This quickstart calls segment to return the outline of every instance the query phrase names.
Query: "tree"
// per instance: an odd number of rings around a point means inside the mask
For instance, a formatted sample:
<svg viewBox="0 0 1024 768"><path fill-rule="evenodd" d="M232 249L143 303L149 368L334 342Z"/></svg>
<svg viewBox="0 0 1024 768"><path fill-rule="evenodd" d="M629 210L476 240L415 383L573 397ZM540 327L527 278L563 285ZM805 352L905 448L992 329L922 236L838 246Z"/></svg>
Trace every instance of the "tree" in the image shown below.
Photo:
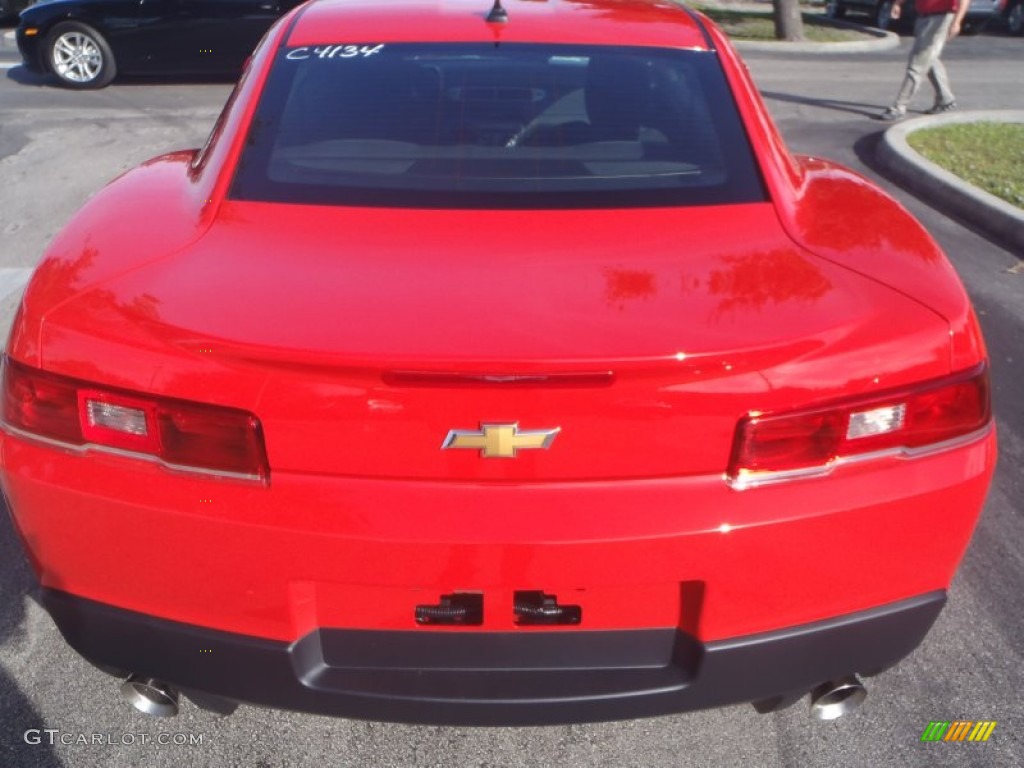
<svg viewBox="0 0 1024 768"><path fill-rule="evenodd" d="M806 40L804 32L799 0L773 0L773 14L776 39L788 41L802 41Z"/></svg>

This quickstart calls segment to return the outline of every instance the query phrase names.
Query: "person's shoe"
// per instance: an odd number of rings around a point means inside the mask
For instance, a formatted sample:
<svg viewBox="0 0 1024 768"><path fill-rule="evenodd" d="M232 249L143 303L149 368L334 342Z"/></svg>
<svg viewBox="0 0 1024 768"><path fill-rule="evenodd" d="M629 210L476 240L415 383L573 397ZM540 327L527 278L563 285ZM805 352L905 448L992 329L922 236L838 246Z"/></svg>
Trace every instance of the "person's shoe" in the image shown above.
<svg viewBox="0 0 1024 768"><path fill-rule="evenodd" d="M927 110L925 114L932 115L936 115L949 112L956 109L957 105L955 100L945 103L936 103L931 109Z"/></svg>
<svg viewBox="0 0 1024 768"><path fill-rule="evenodd" d="M893 107L889 107L883 112L873 117L876 119L885 122L893 122L904 119L906 116L905 110Z"/></svg>

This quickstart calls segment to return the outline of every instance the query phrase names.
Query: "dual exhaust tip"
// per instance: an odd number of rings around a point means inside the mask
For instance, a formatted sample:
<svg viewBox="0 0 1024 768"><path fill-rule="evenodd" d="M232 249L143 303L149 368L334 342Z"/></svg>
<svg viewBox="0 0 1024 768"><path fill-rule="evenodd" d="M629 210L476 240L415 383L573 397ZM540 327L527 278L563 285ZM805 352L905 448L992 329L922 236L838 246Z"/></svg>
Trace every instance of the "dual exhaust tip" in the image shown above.
<svg viewBox="0 0 1024 768"><path fill-rule="evenodd" d="M824 682L811 691L811 714L813 718L826 721L836 719L856 709L867 698L866 688L855 675L848 675L841 678ZM177 689L157 679L131 674L121 685L120 689L124 698L143 714L159 717L172 717L179 713L179 693Z"/></svg>

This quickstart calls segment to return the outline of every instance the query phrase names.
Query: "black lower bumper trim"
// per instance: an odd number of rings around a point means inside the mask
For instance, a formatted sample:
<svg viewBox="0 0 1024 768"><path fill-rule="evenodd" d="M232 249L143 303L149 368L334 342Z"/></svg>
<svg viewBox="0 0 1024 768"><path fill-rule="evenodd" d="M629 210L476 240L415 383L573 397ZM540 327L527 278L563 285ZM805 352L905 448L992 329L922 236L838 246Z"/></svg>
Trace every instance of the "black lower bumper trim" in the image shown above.
<svg viewBox="0 0 1024 768"><path fill-rule="evenodd" d="M596 631L578 630L531 630L519 632L319 630L291 644L212 630L135 613L45 588L40 599L72 648L94 663L164 680L178 687L246 703L354 718L436 724L485 725L532 725L634 718L757 700L808 690L824 681L851 673L874 674L896 663L918 646L945 604L945 592L939 591L865 611L788 629L704 644L674 629Z"/></svg>

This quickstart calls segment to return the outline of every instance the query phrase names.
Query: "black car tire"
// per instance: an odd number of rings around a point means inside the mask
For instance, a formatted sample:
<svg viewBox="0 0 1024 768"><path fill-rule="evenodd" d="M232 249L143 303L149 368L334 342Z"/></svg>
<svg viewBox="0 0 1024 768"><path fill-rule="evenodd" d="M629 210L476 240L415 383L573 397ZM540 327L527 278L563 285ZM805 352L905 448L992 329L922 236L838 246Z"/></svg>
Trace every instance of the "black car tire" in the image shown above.
<svg viewBox="0 0 1024 768"><path fill-rule="evenodd" d="M1007 15L1007 22L1010 32L1015 35L1021 35L1024 31L1024 2L1017 1L1012 5Z"/></svg>
<svg viewBox="0 0 1024 768"><path fill-rule="evenodd" d="M72 21L66 21L55 25L47 36L44 51L47 68L54 73L65 87L80 89L100 88L109 84L116 76L116 64L108 43L100 33L88 25Z"/></svg>
<svg viewBox="0 0 1024 768"><path fill-rule="evenodd" d="M887 30L893 26L892 11L894 4L893 0L884 0L876 6L875 25L878 29Z"/></svg>
<svg viewBox="0 0 1024 768"><path fill-rule="evenodd" d="M846 8L837 0L828 0L825 7L825 17L832 19L843 19L846 15Z"/></svg>

